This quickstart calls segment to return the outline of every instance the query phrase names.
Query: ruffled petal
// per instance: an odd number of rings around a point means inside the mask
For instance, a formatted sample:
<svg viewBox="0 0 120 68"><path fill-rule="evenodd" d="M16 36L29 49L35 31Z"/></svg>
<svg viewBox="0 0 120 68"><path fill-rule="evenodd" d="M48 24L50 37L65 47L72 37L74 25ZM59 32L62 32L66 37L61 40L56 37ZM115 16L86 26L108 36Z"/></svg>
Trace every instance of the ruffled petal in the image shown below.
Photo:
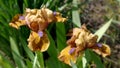
<svg viewBox="0 0 120 68"><path fill-rule="evenodd" d="M26 23L24 18L25 17L20 14L18 14L14 16L12 20L9 24L11 26L17 29L21 26L24 25L26 25Z"/></svg>
<svg viewBox="0 0 120 68"><path fill-rule="evenodd" d="M45 19L45 21L46 19L48 23L50 23L54 21L55 21L55 16L53 15L53 11L50 10L44 7L41 9L41 14Z"/></svg>
<svg viewBox="0 0 120 68"><path fill-rule="evenodd" d="M93 49L92 50L98 54L103 56L101 57L105 57L110 55L111 53L110 47L108 45L104 44L103 43L101 47L97 46L99 47L93 47Z"/></svg>
<svg viewBox="0 0 120 68"><path fill-rule="evenodd" d="M56 19L56 22L64 22L68 19L62 17L62 16L59 12L55 12L53 13Z"/></svg>
<svg viewBox="0 0 120 68"><path fill-rule="evenodd" d="M77 48L73 48L70 46L68 46L61 51L59 57L58 55L59 60L69 65L71 65L70 61L74 62L72 63L76 63L76 62L78 55L77 57L75 53L76 49Z"/></svg>
<svg viewBox="0 0 120 68"><path fill-rule="evenodd" d="M28 42L29 43L28 46L32 51L39 51L43 52L47 50L50 44L48 37L46 33L45 32L41 38L39 35L39 34L33 31L32 31L29 37Z"/></svg>

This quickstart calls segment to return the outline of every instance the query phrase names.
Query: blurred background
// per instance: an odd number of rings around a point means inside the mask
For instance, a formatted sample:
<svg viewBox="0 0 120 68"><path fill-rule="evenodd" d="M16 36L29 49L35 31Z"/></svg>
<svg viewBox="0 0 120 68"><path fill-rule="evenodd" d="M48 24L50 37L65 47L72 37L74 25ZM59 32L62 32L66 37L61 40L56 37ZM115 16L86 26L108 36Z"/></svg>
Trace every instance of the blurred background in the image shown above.
<svg viewBox="0 0 120 68"><path fill-rule="evenodd" d="M83 66L79 64L83 64L83 62L79 62L75 67L73 66L71 67L59 61L57 57L59 53L66 45L66 40L68 39L66 36L67 32L74 27L78 27L83 24L86 24L87 28L93 33L94 33L102 27L108 21L112 18L112 22L113 23L109 24L109 27L103 35L99 42L101 43L105 43L109 45L111 49L111 55L106 58L102 58L102 57L97 55L97 58L98 60L91 59L93 55L91 55L91 58L87 57L87 62L85 66L85 68L102 68L101 65L105 68L120 68L120 0L0 0L0 68L77 68L82 68ZM66 23L62 24L59 23L57 24L54 23L49 26L48 29L49 38L51 43L49 49L45 52L44 53L38 52L32 52L27 46L27 38L29 37L30 31L26 26L23 26L18 29L18 30L9 26L9 24L14 16L17 14L21 14L24 13L26 8L35 9L33 8L39 9L44 6L45 6L51 10L54 11L59 11L62 15L62 16L67 18L68 19ZM58 34L61 33L61 35Z"/></svg>

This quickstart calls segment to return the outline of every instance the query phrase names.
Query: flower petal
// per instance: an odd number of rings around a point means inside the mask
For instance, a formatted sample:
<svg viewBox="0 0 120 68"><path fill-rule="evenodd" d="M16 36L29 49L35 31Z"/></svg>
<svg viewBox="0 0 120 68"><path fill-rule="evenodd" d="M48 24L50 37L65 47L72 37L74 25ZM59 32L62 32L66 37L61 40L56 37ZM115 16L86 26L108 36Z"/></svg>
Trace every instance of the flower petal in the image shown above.
<svg viewBox="0 0 120 68"><path fill-rule="evenodd" d="M44 7L41 9L41 14L48 23L50 23L54 21L55 20L55 16L53 15L53 11L50 10Z"/></svg>
<svg viewBox="0 0 120 68"><path fill-rule="evenodd" d="M12 20L9 24L11 26L17 29L21 26L24 25L26 25L24 18L25 17L20 14L18 14L14 16Z"/></svg>
<svg viewBox="0 0 120 68"><path fill-rule="evenodd" d="M32 31L29 37L28 42L29 42L28 47L33 51L39 51L43 52L47 50L49 46L50 43L47 35L44 31L44 33L42 37L39 36L39 34L33 31Z"/></svg>
<svg viewBox="0 0 120 68"><path fill-rule="evenodd" d="M62 17L62 15L58 12L54 12L53 14L55 17L57 22L64 22L68 19Z"/></svg>
<svg viewBox="0 0 120 68"><path fill-rule="evenodd" d="M75 57L75 51L74 53L75 49L74 51L72 50L74 52L70 53L72 48L70 47L72 46L68 46L61 51L59 56L58 57L60 61L62 61L67 64L71 65L70 62L70 60L75 63L77 59L76 55Z"/></svg>
<svg viewBox="0 0 120 68"><path fill-rule="evenodd" d="M95 52L98 54L103 56L104 57L109 56L111 53L110 47L108 45L104 44L102 44L102 47L94 47L93 50Z"/></svg>

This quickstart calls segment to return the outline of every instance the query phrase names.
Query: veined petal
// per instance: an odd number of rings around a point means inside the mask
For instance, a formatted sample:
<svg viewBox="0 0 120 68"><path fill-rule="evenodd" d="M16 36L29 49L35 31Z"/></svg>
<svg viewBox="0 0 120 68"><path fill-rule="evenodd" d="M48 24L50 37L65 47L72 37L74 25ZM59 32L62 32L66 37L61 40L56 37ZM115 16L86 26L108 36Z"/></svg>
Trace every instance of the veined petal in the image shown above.
<svg viewBox="0 0 120 68"><path fill-rule="evenodd" d="M46 35L45 31L42 37L39 36L39 34L33 31L32 31L29 37L28 42L29 43L28 46L32 51L39 51L43 52L47 50L50 44L47 34Z"/></svg>
<svg viewBox="0 0 120 68"><path fill-rule="evenodd" d="M100 55L102 55L104 57L109 56L111 53L110 47L108 45L104 44L103 43L101 47L93 47L93 51Z"/></svg>
<svg viewBox="0 0 120 68"><path fill-rule="evenodd" d="M18 14L14 16L12 20L9 24L11 26L17 29L21 26L24 25L26 25L24 18L25 17L20 14Z"/></svg>

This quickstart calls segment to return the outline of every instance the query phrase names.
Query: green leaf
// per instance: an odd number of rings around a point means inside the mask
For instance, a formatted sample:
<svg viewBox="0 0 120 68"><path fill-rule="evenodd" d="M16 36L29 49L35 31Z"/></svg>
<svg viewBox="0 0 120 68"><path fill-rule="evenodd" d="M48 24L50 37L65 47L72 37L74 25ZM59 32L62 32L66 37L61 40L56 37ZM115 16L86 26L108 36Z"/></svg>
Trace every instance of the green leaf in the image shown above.
<svg viewBox="0 0 120 68"><path fill-rule="evenodd" d="M33 65L33 67L31 68L36 68L37 60L37 53L34 58Z"/></svg>
<svg viewBox="0 0 120 68"><path fill-rule="evenodd" d="M6 13L8 12L6 12L1 10L0 12L0 16L3 17L1 18L7 22L9 22L10 20L10 15ZM5 26L5 23L6 22L0 22L3 23L4 23ZM7 24L9 23L6 23L6 25Z"/></svg>
<svg viewBox="0 0 120 68"><path fill-rule="evenodd" d="M83 67L84 68L86 68L86 65L87 61L85 57L82 57L82 61L83 65L82 63Z"/></svg>
<svg viewBox="0 0 120 68"><path fill-rule="evenodd" d="M66 35L65 30L64 23L56 23L56 31L57 41L57 45L59 52L65 47L66 47Z"/></svg>
<svg viewBox="0 0 120 68"><path fill-rule="evenodd" d="M104 68L104 66L100 59L98 55L97 55L93 52L91 52L92 59L95 63L97 68Z"/></svg>
<svg viewBox="0 0 120 68"><path fill-rule="evenodd" d="M40 52L36 52L37 54L38 59L37 59L41 68L46 68L44 67L44 63L43 54Z"/></svg>
<svg viewBox="0 0 120 68"><path fill-rule="evenodd" d="M13 37L10 36L10 43L13 56L14 59L19 68L24 68L25 66L20 54L19 50L15 41L13 38Z"/></svg>
<svg viewBox="0 0 120 68"><path fill-rule="evenodd" d="M59 1L60 0L56 0L52 1L54 0L49 0L48 4L49 2L49 7L50 9L56 5Z"/></svg>
<svg viewBox="0 0 120 68"><path fill-rule="evenodd" d="M8 7L7 4L6 5L5 0L0 0L0 6L5 9L9 9L9 5Z"/></svg>
<svg viewBox="0 0 120 68"><path fill-rule="evenodd" d="M49 33L50 32L46 31L49 39L50 41L50 45L47 51L50 56L56 59L57 59L57 57L58 53L56 52L58 52L55 46L55 42L52 37Z"/></svg>
<svg viewBox="0 0 120 68"><path fill-rule="evenodd" d="M80 15L77 9L73 9L72 14L72 20L74 24L74 26L81 27L80 16L78 15ZM73 6L77 8L78 8L77 3L78 5L77 0L73 0Z"/></svg>
<svg viewBox="0 0 120 68"><path fill-rule="evenodd" d="M24 6L27 7L28 7L28 0L23 0L24 2Z"/></svg>
<svg viewBox="0 0 120 68"><path fill-rule="evenodd" d="M94 61L94 63L95 63L97 68L104 68L104 66L99 56L94 53L94 52L89 49L88 48L85 52L85 56L88 63L92 61Z"/></svg>
<svg viewBox="0 0 120 68"><path fill-rule="evenodd" d="M30 60L26 59L27 68L32 68L33 66L32 62Z"/></svg>
<svg viewBox="0 0 120 68"><path fill-rule="evenodd" d="M55 46L55 42L51 36L48 31L46 31L50 41L50 46L47 51L50 57L46 62L46 64L48 67L49 68L57 67L60 68L59 66L58 59L57 60L58 53L56 52L58 52ZM52 62L51 63L51 61L52 61ZM50 64L51 64L51 65L50 66ZM54 65L54 66L53 67L53 65Z"/></svg>
<svg viewBox="0 0 120 68"><path fill-rule="evenodd" d="M92 57L89 49L88 49L86 50L85 51L85 59L86 57L88 64L91 60L92 62Z"/></svg>
<svg viewBox="0 0 120 68"><path fill-rule="evenodd" d="M112 23L112 19L110 19L107 23L103 25L100 29L95 32L96 36L97 34L98 36L97 42L101 39L104 34L111 24Z"/></svg>
<svg viewBox="0 0 120 68"><path fill-rule="evenodd" d="M73 63L75 62L70 61L72 68L77 68L77 66Z"/></svg>
<svg viewBox="0 0 120 68"><path fill-rule="evenodd" d="M34 58L34 55L31 50L27 47L27 45L26 41L22 38L24 36L19 36L20 41L26 53L31 60L32 62Z"/></svg>
<svg viewBox="0 0 120 68"><path fill-rule="evenodd" d="M45 64L46 62L46 68L70 68L70 66L66 65L62 62L60 62L60 61L55 59L55 58L50 57L48 60L46 60Z"/></svg>
<svg viewBox="0 0 120 68"><path fill-rule="evenodd" d="M10 64L10 62L0 55L0 68L13 68L12 64Z"/></svg>
<svg viewBox="0 0 120 68"><path fill-rule="evenodd" d="M76 64L78 68L83 68L83 64L82 59L83 56L79 56L77 60Z"/></svg>
<svg viewBox="0 0 120 68"><path fill-rule="evenodd" d="M66 36L64 23L58 22L60 23L56 23L56 34L57 44L58 52L59 52L67 46L66 43ZM59 63L60 67L61 68L68 68L67 65ZM58 61L59 61L59 60L58 59Z"/></svg>
<svg viewBox="0 0 120 68"><path fill-rule="evenodd" d="M58 51L55 45L55 42L51 36L48 31L46 31L50 41L50 46L47 51L49 55L49 59L45 62L47 66L47 68L69 68L63 64L61 64L63 63L59 61L57 57L58 57Z"/></svg>
<svg viewBox="0 0 120 68"><path fill-rule="evenodd" d="M46 62L46 64L47 68L61 68L63 67L60 67L58 61L55 61L57 60L53 58L49 58Z"/></svg>

